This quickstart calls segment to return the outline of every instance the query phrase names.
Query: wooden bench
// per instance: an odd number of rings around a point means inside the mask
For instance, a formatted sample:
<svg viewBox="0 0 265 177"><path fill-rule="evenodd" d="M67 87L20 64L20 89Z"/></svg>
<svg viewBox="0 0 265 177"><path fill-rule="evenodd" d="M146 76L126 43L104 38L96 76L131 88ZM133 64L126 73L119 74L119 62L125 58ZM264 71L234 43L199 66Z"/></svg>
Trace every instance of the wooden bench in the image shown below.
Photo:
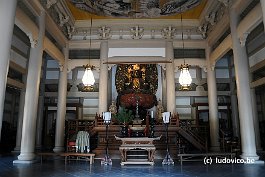
<svg viewBox="0 0 265 177"><path fill-rule="evenodd" d="M235 157L235 153L225 153L219 152L221 153L216 152L218 153L204 153L188 154L178 154L178 157L180 157L180 162L182 166L184 160L185 161L203 161L205 157L206 159L207 157L207 159L211 157L211 158L216 157L227 157L231 158L231 159ZM203 157L201 158L193 159L195 158L193 157Z"/></svg>
<svg viewBox="0 0 265 177"><path fill-rule="evenodd" d="M35 153L40 156L41 163L42 163L44 155L45 156L60 156L61 154L62 153L48 152L37 152L39 153Z"/></svg>
<svg viewBox="0 0 265 177"><path fill-rule="evenodd" d="M61 153L60 155L64 157L65 157L65 164L67 164L68 157L72 157L70 156L75 157L90 157L90 164L93 164L94 162L94 160L95 154L91 153L81 153L69 152L67 153Z"/></svg>

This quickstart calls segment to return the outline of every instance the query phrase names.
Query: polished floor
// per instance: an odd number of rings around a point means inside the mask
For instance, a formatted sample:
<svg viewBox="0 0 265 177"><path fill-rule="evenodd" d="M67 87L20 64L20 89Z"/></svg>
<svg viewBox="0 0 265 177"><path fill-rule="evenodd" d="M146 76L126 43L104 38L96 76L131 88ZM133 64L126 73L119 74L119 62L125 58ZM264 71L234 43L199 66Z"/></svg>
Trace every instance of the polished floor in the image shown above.
<svg viewBox="0 0 265 177"><path fill-rule="evenodd" d="M182 166L176 161L174 166L165 166L161 165L161 161L156 161L155 166L143 165L131 165L121 166L118 160L113 160L112 166L100 166L100 160L96 160L93 165L89 165L89 163L84 161L70 161L66 166L63 160L55 159L57 160L47 159L42 163L38 162L30 165L20 164L13 165L13 161L17 157L7 156L2 156L0 159L0 177L86 177L103 177L107 176L114 177L145 177L143 176L152 177L164 177L162 176L171 177L265 177L265 165L254 164L250 165L238 164L220 164L204 165L203 162L185 162Z"/></svg>

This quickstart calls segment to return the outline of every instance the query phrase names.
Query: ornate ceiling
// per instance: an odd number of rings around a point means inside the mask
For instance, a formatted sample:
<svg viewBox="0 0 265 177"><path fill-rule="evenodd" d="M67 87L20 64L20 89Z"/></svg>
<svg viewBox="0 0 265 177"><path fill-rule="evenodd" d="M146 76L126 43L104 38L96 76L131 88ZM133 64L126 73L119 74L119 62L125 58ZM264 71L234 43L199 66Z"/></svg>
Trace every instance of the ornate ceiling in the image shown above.
<svg viewBox="0 0 265 177"><path fill-rule="evenodd" d="M225 0L142 0L68 0L64 1L52 0L40 0L41 4L45 7L48 13L64 34L66 36L70 39L76 40L97 39L174 39L181 39L179 34L184 33L185 39L201 39L206 38L208 34L223 16L225 7L221 1L227 1ZM183 21L179 19L182 15Z"/></svg>
<svg viewBox="0 0 265 177"><path fill-rule="evenodd" d="M198 19L206 3L206 0L68 0L67 2L68 6L76 20L85 20L91 18L91 14L92 14L98 18L178 18L178 14L182 13L184 18L194 19Z"/></svg>

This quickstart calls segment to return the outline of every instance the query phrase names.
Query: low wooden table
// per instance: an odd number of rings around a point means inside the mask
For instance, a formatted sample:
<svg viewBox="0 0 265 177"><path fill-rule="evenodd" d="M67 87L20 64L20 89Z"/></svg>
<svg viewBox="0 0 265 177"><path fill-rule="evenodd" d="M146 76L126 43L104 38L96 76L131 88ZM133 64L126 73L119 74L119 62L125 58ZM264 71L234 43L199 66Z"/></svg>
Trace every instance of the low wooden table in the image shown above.
<svg viewBox="0 0 265 177"><path fill-rule="evenodd" d="M161 136L156 138L141 137L129 138L122 138L115 136L116 140L121 140L122 142L121 147L120 145L119 150L121 154L121 165L130 164L145 164L154 165L154 154L156 149L153 143L154 140L160 140ZM128 152L133 151L137 150L147 151L147 158L145 159L138 159L137 157L141 156L137 154L131 155L137 158L128 159Z"/></svg>
<svg viewBox="0 0 265 177"><path fill-rule="evenodd" d="M204 153L188 154L178 154L179 158L180 156L180 161L181 165L182 165L184 161L203 161L205 157L206 158L208 159L210 157L214 159L214 158L219 157L227 157L231 159L235 157L235 153L228 153L219 152L214 153ZM195 158L197 157L202 157L200 158Z"/></svg>
<svg viewBox="0 0 265 177"><path fill-rule="evenodd" d="M94 160L95 154L91 153L82 153L68 152L69 153L65 153L59 154L64 157L65 157L65 164L67 164L68 157L72 156L77 157L90 157L90 165L94 163Z"/></svg>

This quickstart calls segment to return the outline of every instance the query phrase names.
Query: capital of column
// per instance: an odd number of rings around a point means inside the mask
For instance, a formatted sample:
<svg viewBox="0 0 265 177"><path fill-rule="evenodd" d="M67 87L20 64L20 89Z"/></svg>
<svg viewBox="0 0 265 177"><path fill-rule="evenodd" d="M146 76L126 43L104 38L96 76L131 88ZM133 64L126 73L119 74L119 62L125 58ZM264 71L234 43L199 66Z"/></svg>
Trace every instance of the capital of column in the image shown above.
<svg viewBox="0 0 265 177"><path fill-rule="evenodd" d="M243 35L239 37L241 47L244 47L246 43L247 38L249 34L249 32L246 32L242 34Z"/></svg>
<svg viewBox="0 0 265 177"><path fill-rule="evenodd" d="M31 44L31 48L35 48L36 47L38 43L38 39L35 39L32 34L29 34L28 36Z"/></svg>
<svg viewBox="0 0 265 177"><path fill-rule="evenodd" d="M212 63L203 68L205 72L208 72L210 68L210 71L214 71L215 69L215 62L213 65Z"/></svg>

